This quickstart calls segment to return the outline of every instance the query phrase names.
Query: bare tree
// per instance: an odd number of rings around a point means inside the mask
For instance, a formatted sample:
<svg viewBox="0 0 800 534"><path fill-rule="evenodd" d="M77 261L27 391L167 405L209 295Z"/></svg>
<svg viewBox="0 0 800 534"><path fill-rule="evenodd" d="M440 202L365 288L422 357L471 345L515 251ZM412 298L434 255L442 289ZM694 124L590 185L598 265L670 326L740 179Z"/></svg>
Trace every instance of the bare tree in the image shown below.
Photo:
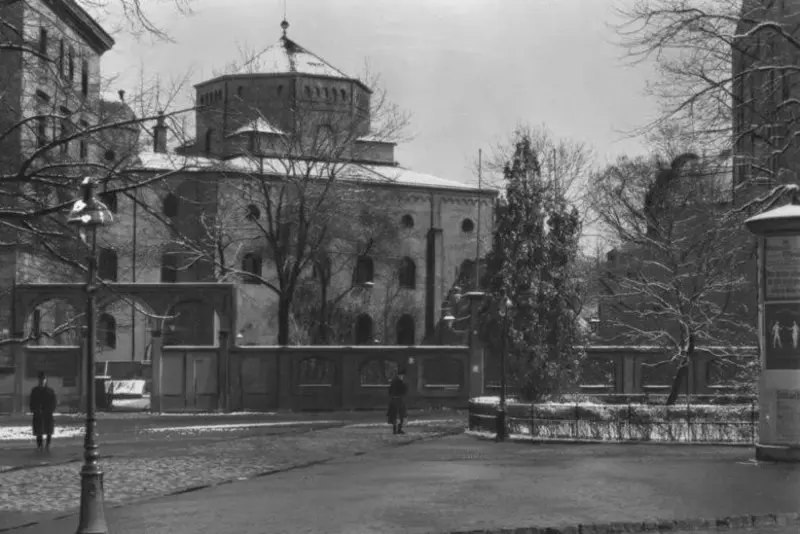
<svg viewBox="0 0 800 534"><path fill-rule="evenodd" d="M630 7L619 10L625 22L618 27L622 45L632 61L653 61L660 75L649 87L649 93L659 98L663 111L655 121L642 126L638 133L650 133L655 125L676 125L693 137L696 150L717 153L732 149L737 158L734 179L735 184L754 178L766 178L775 184L783 172L789 171L791 158L797 156L797 133L798 77L800 46L797 32L800 8L796 2L765 2L754 0L636 0Z"/></svg>
<svg viewBox="0 0 800 534"><path fill-rule="evenodd" d="M142 135L156 124L171 120L186 111L177 107L173 99L178 92L159 90L161 101L155 101L153 89L142 84L142 91L120 91L111 95L107 93L110 81L103 78L99 69L99 58L113 43L111 36L99 27L93 27L94 39L88 41L45 3L16 0L0 4L0 89L0 255L9 270L2 273L2 301L7 301L14 283L46 281L73 282L85 268L85 250L74 230L66 225L66 215L79 194L79 185L85 176L92 176L98 184L100 197L114 212L119 197L157 183L174 172L141 174L137 172L138 154L143 145L152 143L151 137ZM165 37L150 21L138 0L90 1L66 2L80 17L83 8L95 15L98 9L108 9L108 15L132 30ZM78 315L66 316L59 312L62 321L46 331L38 328L35 334L29 330L23 339L8 336L7 343L59 337L60 333L75 326ZM125 252L125 244L108 245L119 253ZM189 5L180 0L177 5L185 15ZM21 279L20 265L33 277Z"/></svg>
<svg viewBox="0 0 800 534"><path fill-rule="evenodd" d="M618 246L610 255L607 271L600 281L604 290L601 338L610 343L643 344L663 347L665 356L656 366L675 365L668 403L674 402L692 361L702 351L712 354L721 364L740 365L743 347L756 345L754 285L750 275L755 250L745 234L742 211L732 208L728 187L720 187L719 176L729 172L724 162L717 160L700 160L695 155L685 154L674 159L669 166L660 168L659 163L645 158L629 159L624 157L596 174L592 180L591 195L598 218L616 239Z"/></svg>
<svg viewBox="0 0 800 534"><path fill-rule="evenodd" d="M364 211L352 221L339 225L330 232L331 237L322 248L322 252L312 260L310 274L304 277L293 304L293 315L297 324L304 325L302 329L295 329L299 336L307 336L307 344L353 343L353 328L359 313L379 311L374 305L376 301L387 303L396 296L398 284L397 271L398 263L393 254L399 232L396 218L389 215L396 210L383 212L374 206L370 211ZM373 271L371 278L366 271L371 262ZM377 287L372 279L381 281ZM381 287L387 295L382 295Z"/></svg>

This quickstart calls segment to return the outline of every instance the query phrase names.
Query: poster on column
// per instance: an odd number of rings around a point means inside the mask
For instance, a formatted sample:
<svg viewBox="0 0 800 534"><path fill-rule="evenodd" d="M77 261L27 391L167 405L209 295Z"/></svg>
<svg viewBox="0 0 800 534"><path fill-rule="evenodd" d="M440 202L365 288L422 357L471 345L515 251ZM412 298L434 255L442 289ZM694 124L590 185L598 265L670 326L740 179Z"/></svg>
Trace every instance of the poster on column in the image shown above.
<svg viewBox="0 0 800 534"><path fill-rule="evenodd" d="M776 436L779 441L786 442L794 444L800 442L800 390L777 390L776 395Z"/></svg>
<svg viewBox="0 0 800 534"><path fill-rule="evenodd" d="M765 303L765 365L766 369L800 369L800 303L774 303Z"/></svg>
<svg viewBox="0 0 800 534"><path fill-rule="evenodd" d="M779 236L766 238L765 247L764 277L765 301L784 300L800 300L800 236Z"/></svg>

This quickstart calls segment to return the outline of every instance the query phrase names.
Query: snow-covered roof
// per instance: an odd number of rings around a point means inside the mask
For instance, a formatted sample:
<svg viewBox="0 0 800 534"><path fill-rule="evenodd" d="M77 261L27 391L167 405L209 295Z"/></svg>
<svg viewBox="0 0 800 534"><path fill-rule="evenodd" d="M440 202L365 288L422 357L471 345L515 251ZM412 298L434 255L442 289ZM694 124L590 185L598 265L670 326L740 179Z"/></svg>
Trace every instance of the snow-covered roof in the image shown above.
<svg viewBox="0 0 800 534"><path fill-rule="evenodd" d="M120 102L121 100L120 96L118 92L102 91L100 94L100 100L107 102Z"/></svg>
<svg viewBox="0 0 800 534"><path fill-rule="evenodd" d="M136 170L203 172L230 172L257 173L263 170L264 174L282 175L293 174L300 176L315 176L324 177L330 169L331 165L307 160L292 160L276 158L264 158L260 160L256 158L240 157L224 160L192 156L184 156L172 153L158 153L149 151L140 153ZM342 180L357 182L365 182L389 184L418 188L447 189L465 191L479 191L476 186L406 169L398 166L384 165L372 165L341 162L338 166L337 171ZM484 187L480 191L491 193L497 190Z"/></svg>
<svg viewBox="0 0 800 534"><path fill-rule="evenodd" d="M239 69L230 74L249 74L255 72L266 74L273 74L294 73L350 79L349 77L316 55L284 36L275 44L267 48Z"/></svg>
<svg viewBox="0 0 800 534"><path fill-rule="evenodd" d="M795 232L800 231L800 206L792 203L773 209L752 217L746 220L745 224L750 231L756 234L761 234L772 231L791 231Z"/></svg>
<svg viewBox="0 0 800 534"><path fill-rule="evenodd" d="M283 135L284 132L271 124L266 120L260 117L254 121L246 124L236 130L227 137L229 137L246 133L262 133Z"/></svg>

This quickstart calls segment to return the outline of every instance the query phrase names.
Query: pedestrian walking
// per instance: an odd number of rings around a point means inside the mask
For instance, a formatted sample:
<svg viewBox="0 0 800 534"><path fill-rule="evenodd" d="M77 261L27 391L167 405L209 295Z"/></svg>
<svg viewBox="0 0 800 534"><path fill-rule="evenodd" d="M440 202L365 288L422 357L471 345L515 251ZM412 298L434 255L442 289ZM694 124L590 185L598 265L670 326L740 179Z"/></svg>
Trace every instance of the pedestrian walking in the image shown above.
<svg viewBox="0 0 800 534"><path fill-rule="evenodd" d="M43 436L46 436L46 442L44 442L44 447L49 450L52 436L54 432L54 413L57 403L57 398L54 390L47 385L47 378L44 372L40 372L38 376L39 381L38 385L32 388L29 399L29 407L33 417L32 425L33 433L36 437L37 451L43 451Z"/></svg>
<svg viewBox="0 0 800 534"><path fill-rule="evenodd" d="M404 381L405 369L399 367L397 373L390 384L389 389L390 400L387 415L389 424L393 425L393 434L405 434L403 427L404 421L407 415L405 399L407 391L407 386Z"/></svg>

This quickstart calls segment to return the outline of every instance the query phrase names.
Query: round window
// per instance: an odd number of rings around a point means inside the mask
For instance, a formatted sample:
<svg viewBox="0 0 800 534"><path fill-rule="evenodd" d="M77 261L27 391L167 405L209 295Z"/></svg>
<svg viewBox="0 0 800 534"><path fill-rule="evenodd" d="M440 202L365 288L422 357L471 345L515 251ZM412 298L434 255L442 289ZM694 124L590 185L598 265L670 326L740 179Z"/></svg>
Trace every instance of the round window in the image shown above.
<svg viewBox="0 0 800 534"><path fill-rule="evenodd" d="M464 219L461 226L462 231L466 233L470 233L474 231L475 227L475 223L470 219Z"/></svg>

